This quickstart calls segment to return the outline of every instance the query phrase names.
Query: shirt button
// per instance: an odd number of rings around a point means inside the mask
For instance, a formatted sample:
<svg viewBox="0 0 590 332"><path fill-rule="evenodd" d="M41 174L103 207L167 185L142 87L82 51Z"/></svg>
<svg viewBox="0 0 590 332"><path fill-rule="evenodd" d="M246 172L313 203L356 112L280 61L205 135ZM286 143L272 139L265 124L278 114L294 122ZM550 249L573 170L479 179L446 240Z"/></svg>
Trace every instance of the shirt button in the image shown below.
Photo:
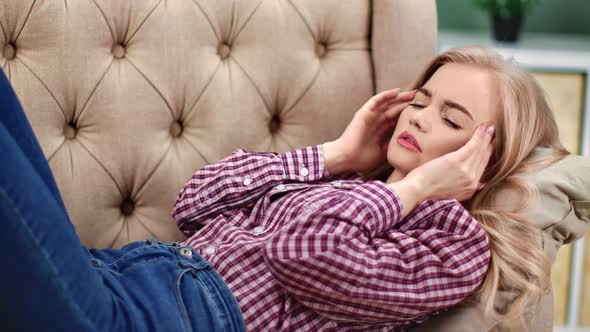
<svg viewBox="0 0 590 332"><path fill-rule="evenodd" d="M247 177L243 180L243 184L246 185L247 185L251 184L252 180L248 177Z"/></svg>
<svg viewBox="0 0 590 332"><path fill-rule="evenodd" d="M210 255L215 253L215 248L211 247L210 247L205 250L206 254L209 254Z"/></svg>
<svg viewBox="0 0 590 332"><path fill-rule="evenodd" d="M339 187L343 184L339 181L334 181L333 184L334 186Z"/></svg>
<svg viewBox="0 0 590 332"><path fill-rule="evenodd" d="M280 184L276 186L276 189L278 190L282 190L286 187L282 184Z"/></svg>
<svg viewBox="0 0 590 332"><path fill-rule="evenodd" d="M255 233L260 233L264 232L265 228L261 226L258 226L253 229Z"/></svg>
<svg viewBox="0 0 590 332"><path fill-rule="evenodd" d="M300 175L303 176L307 176L309 173L308 169L304 167L300 169Z"/></svg>
<svg viewBox="0 0 590 332"><path fill-rule="evenodd" d="M183 257L191 258L192 256L192 251L187 247L183 247L179 249L180 255L185 256Z"/></svg>

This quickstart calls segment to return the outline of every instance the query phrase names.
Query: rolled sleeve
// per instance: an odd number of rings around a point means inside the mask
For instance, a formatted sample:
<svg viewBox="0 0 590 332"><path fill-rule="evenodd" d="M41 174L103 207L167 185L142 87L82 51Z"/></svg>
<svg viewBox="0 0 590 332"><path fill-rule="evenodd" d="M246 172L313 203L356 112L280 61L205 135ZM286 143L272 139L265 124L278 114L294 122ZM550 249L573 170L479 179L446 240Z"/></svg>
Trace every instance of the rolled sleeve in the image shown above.
<svg viewBox="0 0 590 332"><path fill-rule="evenodd" d="M373 217L367 226L371 231L373 235L380 233L392 227L401 220L403 209L403 205L400 198L393 188L389 187L386 183L378 180L370 180L350 190L349 194L362 201L367 205Z"/></svg>
<svg viewBox="0 0 590 332"><path fill-rule="evenodd" d="M290 151L279 155L283 166L285 180L304 182L311 182L320 181L328 178L330 175L325 167L323 146L319 144Z"/></svg>

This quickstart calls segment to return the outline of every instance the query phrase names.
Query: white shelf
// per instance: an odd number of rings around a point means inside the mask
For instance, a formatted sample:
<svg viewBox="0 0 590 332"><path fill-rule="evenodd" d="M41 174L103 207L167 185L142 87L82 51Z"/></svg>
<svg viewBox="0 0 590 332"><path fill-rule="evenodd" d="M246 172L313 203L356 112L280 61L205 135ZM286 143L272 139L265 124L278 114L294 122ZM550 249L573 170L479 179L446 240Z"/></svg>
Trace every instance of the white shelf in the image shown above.
<svg viewBox="0 0 590 332"><path fill-rule="evenodd" d="M509 57L513 57L517 62L527 66L544 68L549 67L556 69L575 70L582 70L588 72L590 69L590 36L580 35L545 34L537 33L523 33L517 43L501 43L493 40L491 34L487 32L477 31L473 32L457 31L439 31L438 38L438 49L441 51L455 46L478 45L496 48L503 55Z"/></svg>
<svg viewBox="0 0 590 332"><path fill-rule="evenodd" d="M579 328L560 327L554 327L554 332L590 332L590 328L583 328L577 327Z"/></svg>

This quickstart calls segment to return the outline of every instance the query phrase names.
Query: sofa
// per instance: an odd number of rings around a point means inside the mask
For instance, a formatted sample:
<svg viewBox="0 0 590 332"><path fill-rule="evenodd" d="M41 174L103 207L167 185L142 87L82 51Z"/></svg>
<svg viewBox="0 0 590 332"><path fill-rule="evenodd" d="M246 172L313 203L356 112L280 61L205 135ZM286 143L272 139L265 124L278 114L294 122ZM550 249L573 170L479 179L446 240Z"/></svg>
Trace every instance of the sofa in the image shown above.
<svg viewBox="0 0 590 332"><path fill-rule="evenodd" d="M176 229L171 214L178 191L198 168L228 156L234 149L283 152L336 139L362 104L377 92L396 87L405 88L429 59L436 54L437 18L435 0L385 0L363 1L321 0L239 0L2 0L0 4L0 65L13 85L50 165L72 221L83 244L88 247L120 247L133 241L156 238L166 241L184 240L185 236ZM439 315L435 326L424 325L421 330L450 330L481 331L495 325L483 321L476 303L456 311ZM548 295L536 323L539 331L552 329L552 298ZM586 229L579 229L568 241L581 237Z"/></svg>

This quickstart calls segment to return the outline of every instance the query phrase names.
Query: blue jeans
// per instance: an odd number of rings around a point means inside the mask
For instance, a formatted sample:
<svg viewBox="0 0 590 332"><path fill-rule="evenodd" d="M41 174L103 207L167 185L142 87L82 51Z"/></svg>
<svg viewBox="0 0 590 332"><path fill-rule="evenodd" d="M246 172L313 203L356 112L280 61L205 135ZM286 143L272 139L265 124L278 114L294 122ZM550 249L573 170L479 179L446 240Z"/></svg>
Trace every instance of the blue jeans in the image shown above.
<svg viewBox="0 0 590 332"><path fill-rule="evenodd" d="M209 263L190 247L183 247L175 242L164 243L154 239L132 242L120 249L108 248L86 248L82 245L70 220L48 164L18 99L4 73L0 69L0 265L0 329L6 331L246 331L239 306L225 283Z"/></svg>

